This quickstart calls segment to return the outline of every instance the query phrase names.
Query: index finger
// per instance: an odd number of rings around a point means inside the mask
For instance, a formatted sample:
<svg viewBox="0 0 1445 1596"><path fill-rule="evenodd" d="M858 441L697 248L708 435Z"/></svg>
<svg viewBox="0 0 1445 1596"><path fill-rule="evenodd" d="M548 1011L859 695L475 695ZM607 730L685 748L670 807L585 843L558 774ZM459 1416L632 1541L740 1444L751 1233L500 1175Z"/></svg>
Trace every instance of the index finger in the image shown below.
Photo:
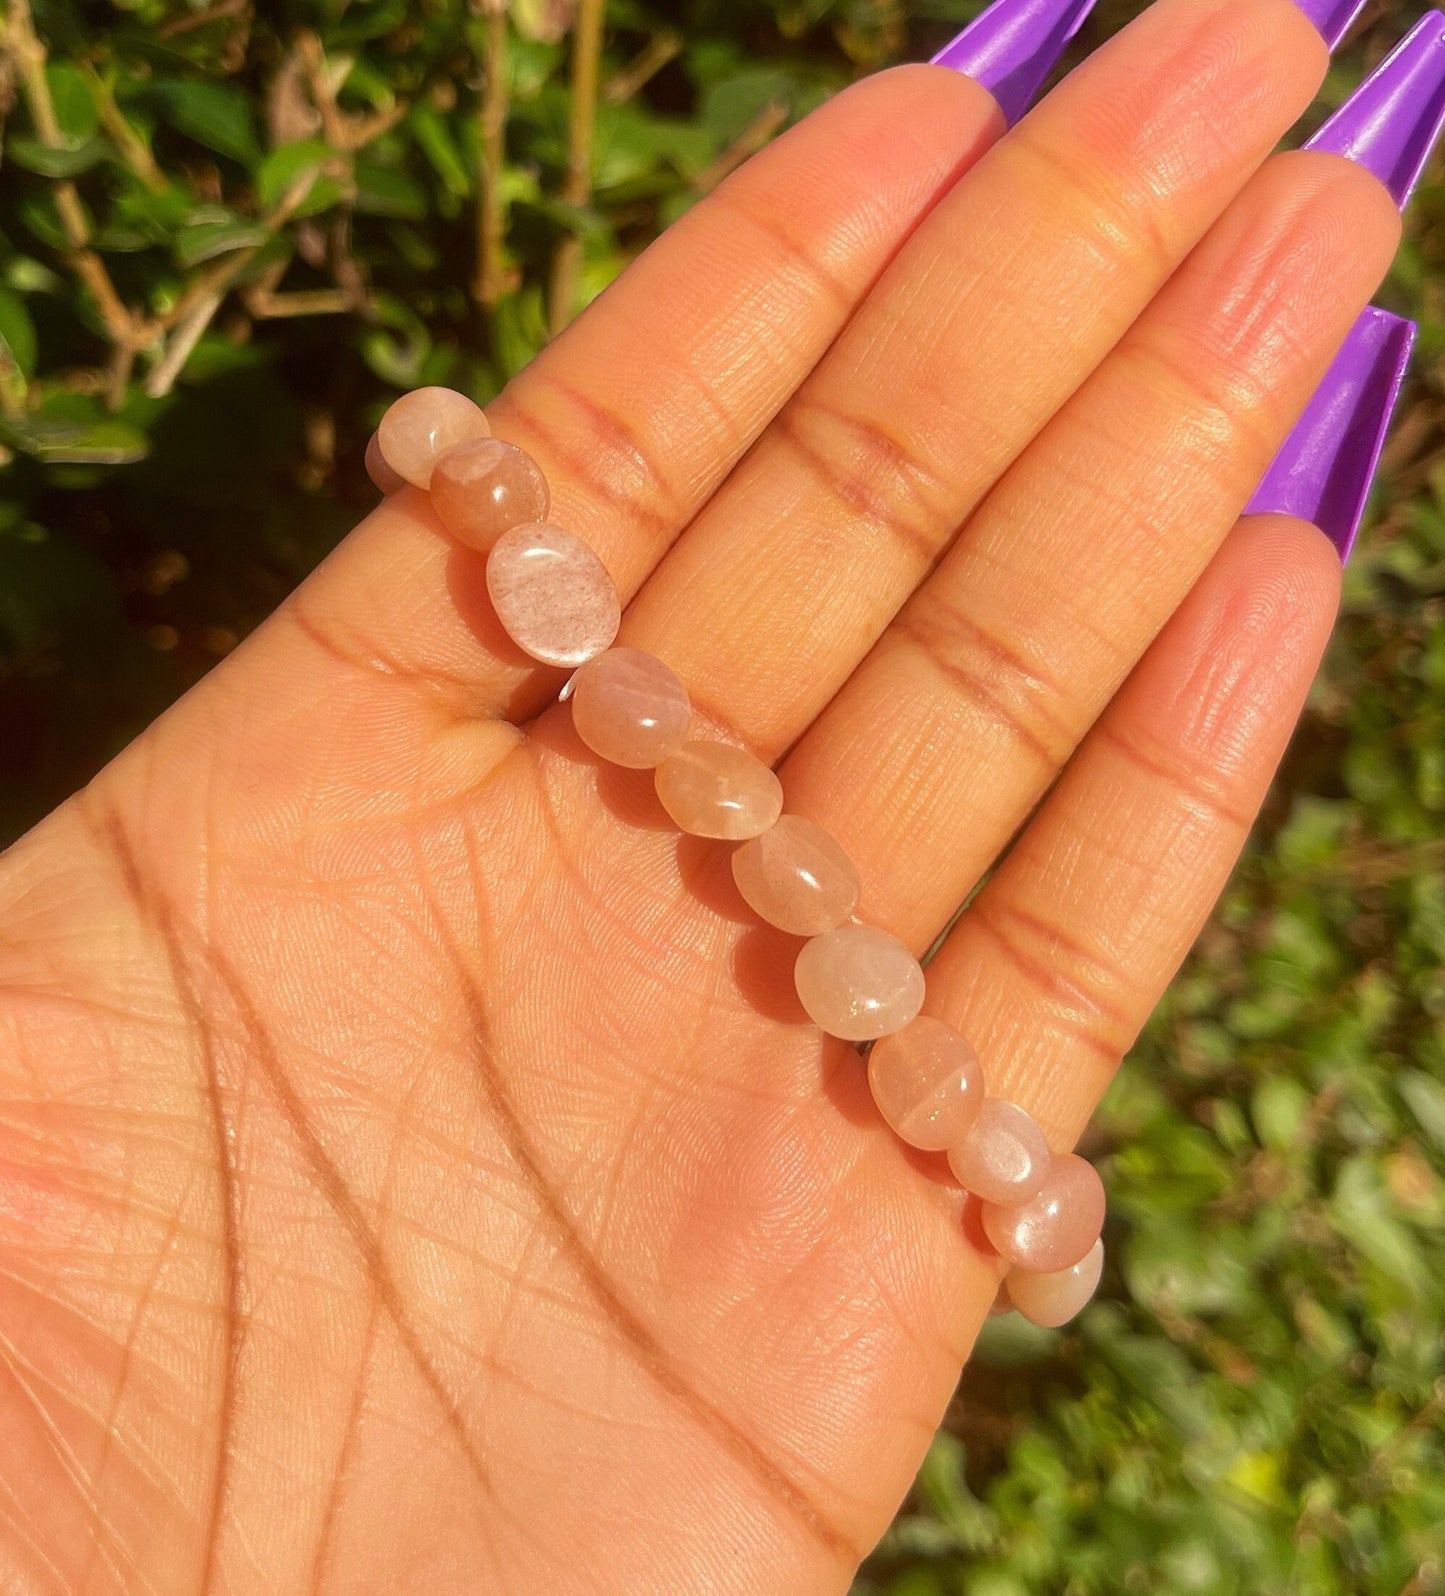
<svg viewBox="0 0 1445 1596"><path fill-rule="evenodd" d="M884 268L940 197L1004 129L1002 114L990 93L959 73L905 66L864 80L827 103L748 163L673 226L560 338L514 378L489 412L496 434L530 451L552 484L555 519L579 532L601 556L625 597L631 594L821 357ZM310 632L322 634L343 656L402 677L417 677L468 714L500 714L528 672L499 632L476 571L469 581L421 494L403 489L378 508L296 595Z"/></svg>

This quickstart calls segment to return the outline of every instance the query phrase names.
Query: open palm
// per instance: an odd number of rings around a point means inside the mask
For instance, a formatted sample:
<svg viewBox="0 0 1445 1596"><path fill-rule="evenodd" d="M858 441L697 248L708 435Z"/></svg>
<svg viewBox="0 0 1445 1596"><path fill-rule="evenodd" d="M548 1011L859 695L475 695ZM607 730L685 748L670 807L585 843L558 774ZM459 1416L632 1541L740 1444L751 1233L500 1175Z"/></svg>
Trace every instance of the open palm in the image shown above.
<svg viewBox="0 0 1445 1596"><path fill-rule="evenodd" d="M856 1054L805 1023L790 989L795 942L756 923L733 889L725 848L677 837L642 774L599 766L489 614L479 557L450 543L413 489L390 498L250 642L4 861L0 942L0 1587L25 1592L838 1591L886 1524L929 1441L996 1284L941 1165L907 1155L876 1118ZM631 599L621 640L662 654L690 686L700 725L779 762L790 806L830 828L862 869L864 917L927 949L1046 792L1050 794L930 967L929 1005L975 1039L993 1088L1033 1109L1058 1147L1070 1144L1221 887L1296 713L1334 610L1337 560L1301 522L1234 518L1392 254L1398 222L1385 190L1335 156L1264 158L1318 87L1325 51L1289 0L1162 0L1007 137L986 93L940 67L883 74L824 107L693 211L492 406L493 428L544 464L558 520L587 536Z"/></svg>

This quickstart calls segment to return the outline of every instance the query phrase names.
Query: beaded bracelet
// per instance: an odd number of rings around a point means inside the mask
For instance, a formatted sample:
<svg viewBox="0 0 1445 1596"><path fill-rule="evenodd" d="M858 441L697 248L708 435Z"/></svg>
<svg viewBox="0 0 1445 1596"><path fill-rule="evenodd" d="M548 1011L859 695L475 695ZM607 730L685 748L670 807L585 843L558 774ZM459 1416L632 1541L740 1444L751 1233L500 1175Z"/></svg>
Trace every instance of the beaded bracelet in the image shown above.
<svg viewBox="0 0 1445 1596"><path fill-rule="evenodd" d="M1018 1104L987 1095L980 1063L968 1041L947 1023L921 1014L926 977L918 960L896 936L855 919L861 876L842 848L824 829L802 816L783 814L784 789L773 770L730 743L688 739L692 708L684 684L659 657L614 643L621 624L621 597L599 556L577 536L546 521L551 496L542 470L523 450L493 438L482 410L460 393L432 386L409 393L389 407L367 449L367 471L383 494L408 483L427 491L440 523L457 542L486 556L486 582L498 619L520 650L544 664L575 670L565 690L579 739L610 764L652 770L662 806L683 833L738 843L731 869L741 897L763 921L804 941L795 963L795 986L804 1010L823 1031L852 1043L872 1043L866 1063L871 1093L884 1120L907 1145L946 1156L954 1177L979 1201L982 1230L1007 1271L995 1310L1016 1309L1035 1324L1055 1328L1074 1316L1092 1297L1101 1276L1105 1194L1097 1171L1074 1153L1052 1154L1037 1121Z"/></svg>

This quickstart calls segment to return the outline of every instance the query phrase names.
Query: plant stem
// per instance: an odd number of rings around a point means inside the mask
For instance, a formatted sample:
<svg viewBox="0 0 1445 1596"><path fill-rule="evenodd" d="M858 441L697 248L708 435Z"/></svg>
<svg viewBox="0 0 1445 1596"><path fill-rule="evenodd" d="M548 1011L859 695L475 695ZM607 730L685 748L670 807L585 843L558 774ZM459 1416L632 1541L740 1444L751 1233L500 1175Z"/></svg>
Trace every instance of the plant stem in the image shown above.
<svg viewBox="0 0 1445 1596"><path fill-rule="evenodd" d="M591 196L591 167L596 118L605 0L580 0L576 25L572 71L568 159L562 194L565 203L575 207L585 206ZM549 326L554 337L572 320L582 259L582 240L573 233L561 241L554 256L549 297Z"/></svg>
<svg viewBox="0 0 1445 1596"><path fill-rule="evenodd" d="M86 79L95 100L101 124L122 153L128 166L152 192L164 192L168 185L150 150L123 114L109 85L89 63L80 63L80 69Z"/></svg>
<svg viewBox="0 0 1445 1596"><path fill-rule="evenodd" d="M76 186L69 179L57 181L53 190L54 204L66 237L71 268L94 299L113 342L135 348L146 337L119 296L100 257L89 246L89 228ZM64 147L65 140L56 115L46 75L47 51L35 31L28 0L8 0L2 37L20 68L25 99L40 142L51 149Z"/></svg>
<svg viewBox="0 0 1445 1596"><path fill-rule="evenodd" d="M513 285L513 276L506 268L503 256L506 226L503 193L505 166L505 135L509 104L507 69L508 22L505 0L483 0L486 42L479 124L482 165L477 206L476 269L471 290L478 303L490 310Z"/></svg>

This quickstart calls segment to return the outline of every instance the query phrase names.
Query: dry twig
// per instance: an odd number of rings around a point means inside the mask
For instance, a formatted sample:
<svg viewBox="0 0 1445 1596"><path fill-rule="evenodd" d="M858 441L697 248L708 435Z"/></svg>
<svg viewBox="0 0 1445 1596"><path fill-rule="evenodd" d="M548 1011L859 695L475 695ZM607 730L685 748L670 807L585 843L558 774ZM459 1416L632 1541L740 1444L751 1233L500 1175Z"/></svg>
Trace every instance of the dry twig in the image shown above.
<svg viewBox="0 0 1445 1596"><path fill-rule="evenodd" d="M574 207L584 207L591 196L591 167L596 121L605 0L581 0L576 23L571 83L571 102L567 169L562 191L562 200ZM560 242L553 259L549 299L549 326L555 337L572 319L582 260L582 241L576 234L570 234Z"/></svg>

